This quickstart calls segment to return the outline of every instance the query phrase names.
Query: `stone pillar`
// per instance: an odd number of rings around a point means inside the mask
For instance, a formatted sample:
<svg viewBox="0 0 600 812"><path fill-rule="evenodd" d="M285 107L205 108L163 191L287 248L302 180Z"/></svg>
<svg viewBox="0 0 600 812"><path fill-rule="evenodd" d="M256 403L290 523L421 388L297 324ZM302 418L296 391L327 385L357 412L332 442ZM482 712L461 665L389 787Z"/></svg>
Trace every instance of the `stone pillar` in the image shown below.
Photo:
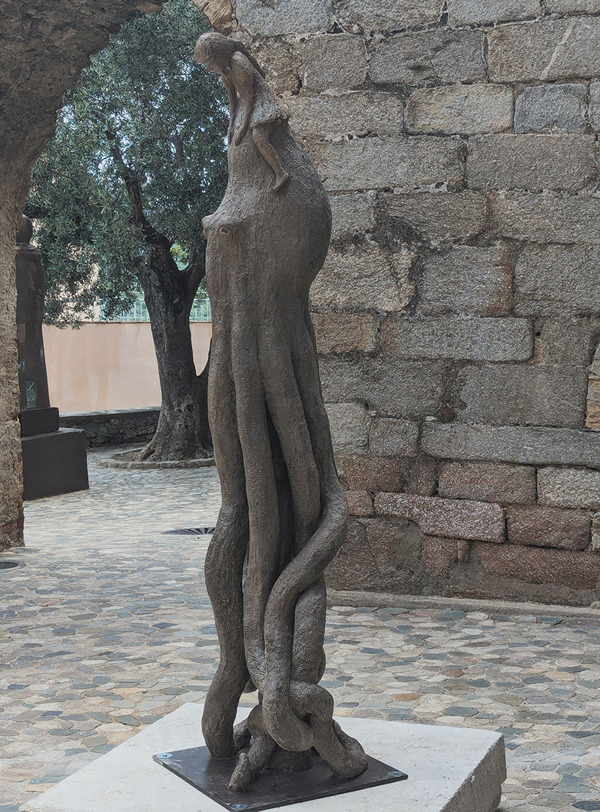
<svg viewBox="0 0 600 812"><path fill-rule="evenodd" d="M33 229L31 221L23 215L22 224L17 235L16 264L17 298L17 331L18 365L21 410L46 408L50 407L42 331L45 288L45 280L40 250L30 243Z"/></svg>

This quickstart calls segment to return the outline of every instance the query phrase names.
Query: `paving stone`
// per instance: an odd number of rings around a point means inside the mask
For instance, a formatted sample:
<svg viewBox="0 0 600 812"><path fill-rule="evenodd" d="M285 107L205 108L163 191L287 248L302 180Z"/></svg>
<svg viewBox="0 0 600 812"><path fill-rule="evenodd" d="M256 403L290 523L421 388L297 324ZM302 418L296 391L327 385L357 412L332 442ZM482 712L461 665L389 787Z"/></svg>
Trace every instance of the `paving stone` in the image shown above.
<svg viewBox="0 0 600 812"><path fill-rule="evenodd" d="M135 472L104 468L97 463L111 450L90 454L91 490L26 503L26 549L13 551L27 566L3 573L0 583L0 603L11 625L0 663L0 804L15 812L33 793L45 789L140 729L110 719L131 716L145 726L176 709L195 686L194 702L207 690L219 656L216 631L202 576L202 565L210 536L164 535L165 530L214 525L221 498L215 469ZM451 708L475 710L465 724L505 733L508 745L509 779L505 785L503 808L519 812L593 808L597 800L600 636L596 617L571 617L558 606L543 612L463 612L440 605L429 608L409 606L397 609L335 607L328 611L326 677L341 712L363 717L394 718L433 724L452 724ZM462 540L471 548L472 559L509 584L517 582L567 584L571 589L592 590L600 577L600 557L595 553ZM421 543L432 568L471 566L458 560L458 540L415 533L409 545L393 519L363 517L355 523L363 530L351 555L367 567L406 568ZM522 791L525 773L548 773L574 763L580 768L563 774L577 778L570 791L544 787ZM388 386L389 405L402 388L393 368L378 368L380 393ZM594 432L546 430L560 435L563 450L577 450L578 436ZM76 628L66 650L51 632L56 628ZM48 729L60 729L62 715L73 725L66 736L48 736ZM35 785L19 780L15 758L22 770L33 771ZM532 441L520 434L506 443L527 447ZM82 730L88 718L102 723L94 731ZM26 723L17 717L36 710ZM8 684L25 687L7 692Z"/></svg>

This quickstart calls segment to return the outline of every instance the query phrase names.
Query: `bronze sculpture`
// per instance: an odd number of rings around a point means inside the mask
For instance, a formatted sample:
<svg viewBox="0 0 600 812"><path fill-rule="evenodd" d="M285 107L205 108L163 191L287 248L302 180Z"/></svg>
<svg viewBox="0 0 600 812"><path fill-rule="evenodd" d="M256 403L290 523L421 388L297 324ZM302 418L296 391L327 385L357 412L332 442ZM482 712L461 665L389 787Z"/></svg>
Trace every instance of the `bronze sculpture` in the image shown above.
<svg viewBox="0 0 600 812"><path fill-rule="evenodd" d="M221 651L220 665L207 696L203 721L205 741L213 758L229 758L245 748L230 779L230 788L242 792L263 767L291 770L310 768L313 747L339 778L351 778L365 771L369 763L362 747L332 720L333 697L318 684L326 667L323 647L326 606L323 572L345 539L348 511L335 466L328 422L321 391L314 334L308 307L309 288L326 257L331 231L331 213L327 196L314 168L290 132L286 114L265 81L262 70L242 44L214 32L199 38L195 58L223 76L231 107L228 156L229 183L219 210L203 220L207 243L207 282L213 310L213 338L209 387L209 414L223 502L205 565L206 582L214 610ZM233 728L241 693L256 686L261 700L246 721Z"/></svg>

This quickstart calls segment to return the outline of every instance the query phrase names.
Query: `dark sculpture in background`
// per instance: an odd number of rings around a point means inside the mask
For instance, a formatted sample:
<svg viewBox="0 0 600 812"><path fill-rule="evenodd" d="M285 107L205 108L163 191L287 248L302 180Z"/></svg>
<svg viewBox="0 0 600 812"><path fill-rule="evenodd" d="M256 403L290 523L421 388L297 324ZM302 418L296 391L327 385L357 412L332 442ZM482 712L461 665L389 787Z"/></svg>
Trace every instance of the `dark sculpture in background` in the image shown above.
<svg viewBox="0 0 600 812"><path fill-rule="evenodd" d="M204 567L221 649L221 662L206 699L203 726L205 741L213 758L230 758L243 749L230 780L230 789L243 792L261 769L308 770L313 747L339 778L351 778L365 771L369 763L360 744L344 733L332 718L333 698L319 683L325 669L324 642L326 595L323 572L345 539L348 507L335 468L328 420L321 393L314 334L308 307L309 288L326 257L331 232L331 213L327 195L311 163L290 132L285 111L265 81L262 70L242 44L212 32L199 38L195 58L223 76L231 106L228 159L230 181L218 211L203 220L207 241L207 282L213 310L213 336L209 389L210 422L224 500ZM233 726L240 696L257 688L260 701L243 724Z"/></svg>

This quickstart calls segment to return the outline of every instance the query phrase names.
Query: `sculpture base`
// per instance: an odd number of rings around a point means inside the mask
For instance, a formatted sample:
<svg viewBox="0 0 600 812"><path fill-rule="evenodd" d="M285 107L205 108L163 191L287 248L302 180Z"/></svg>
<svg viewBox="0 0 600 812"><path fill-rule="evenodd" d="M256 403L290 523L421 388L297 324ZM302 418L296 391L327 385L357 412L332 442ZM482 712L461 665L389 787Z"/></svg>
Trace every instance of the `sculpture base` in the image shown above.
<svg viewBox="0 0 600 812"><path fill-rule="evenodd" d="M237 758L225 759L212 759L206 747L198 747L154 756L154 760L227 809L235 811L255 812L362 790L406 779L406 774L369 756L369 768L358 777L349 780L335 779L326 763L319 757L315 756L313 766L310 770L298 772L284 772L264 771L255 778L247 792L235 793L228 789L228 783L237 762Z"/></svg>
<svg viewBox="0 0 600 812"><path fill-rule="evenodd" d="M434 726L345 717L339 720L345 731L359 740L367 752L384 761L400 764L409 775L409 779L346 794L304 802L288 808L296 812L404 812L494 812L500 803L501 787L506 775L503 736L494 732L443 726ZM194 747L202 743L201 724L203 704L186 704L39 796L25 803L20 812L176 812L223 812L223 807L153 761L153 754ZM236 719L240 721L248 716L250 708L241 708ZM242 795L236 803L247 803Z"/></svg>
<svg viewBox="0 0 600 812"><path fill-rule="evenodd" d="M89 489L87 465L87 440L85 431L74 429L61 429L55 432L22 438L24 499L28 500L65 493Z"/></svg>

